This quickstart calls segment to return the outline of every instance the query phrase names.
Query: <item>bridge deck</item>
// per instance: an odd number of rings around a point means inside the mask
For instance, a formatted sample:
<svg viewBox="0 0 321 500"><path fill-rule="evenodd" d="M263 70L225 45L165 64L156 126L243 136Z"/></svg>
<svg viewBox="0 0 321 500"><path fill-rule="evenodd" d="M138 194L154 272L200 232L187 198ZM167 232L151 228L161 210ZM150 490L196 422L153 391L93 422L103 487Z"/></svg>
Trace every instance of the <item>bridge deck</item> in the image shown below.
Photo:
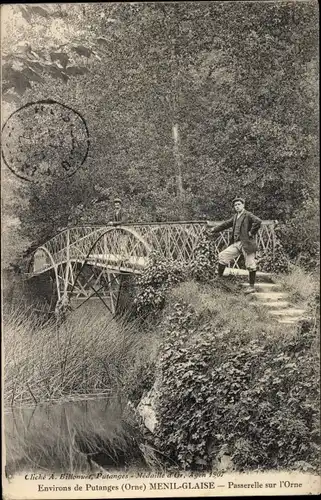
<svg viewBox="0 0 321 500"><path fill-rule="evenodd" d="M116 226L97 226L75 227L66 229L37 249L33 257L33 269L29 271L31 275L39 274L69 263L77 263L81 265L85 262L92 266L103 267L107 269L120 269L126 272L140 272L146 265L151 254L156 252L161 258L186 262L193 261L195 250L207 230L207 224L203 222L171 222L169 223L134 223ZM260 251L274 251L275 244L274 221L264 221L257 236L257 242ZM225 231L217 235L214 241L215 247L218 252L230 243L230 231Z"/></svg>

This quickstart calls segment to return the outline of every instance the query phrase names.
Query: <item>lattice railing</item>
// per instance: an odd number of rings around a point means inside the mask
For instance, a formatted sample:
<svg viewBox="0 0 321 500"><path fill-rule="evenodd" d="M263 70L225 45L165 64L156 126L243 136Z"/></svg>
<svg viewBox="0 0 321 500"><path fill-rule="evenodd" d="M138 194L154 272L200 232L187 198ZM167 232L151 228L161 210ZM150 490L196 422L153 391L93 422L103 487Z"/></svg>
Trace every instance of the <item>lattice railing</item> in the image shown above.
<svg viewBox="0 0 321 500"><path fill-rule="evenodd" d="M208 227L206 223L200 222L179 222L167 223L133 223L115 227L111 226L96 226L74 227L64 230L39 248L35 253L32 274L38 274L69 261L82 263L86 260L93 265L103 266L131 271L139 271L144 267L151 252L156 252L163 258L188 262L193 259L194 251L203 234L207 231ZM258 251L267 250L273 253L275 248L274 221L263 221L257 236ZM230 243L231 231L224 231L215 238L215 246L217 253ZM233 267L238 267L237 260Z"/></svg>

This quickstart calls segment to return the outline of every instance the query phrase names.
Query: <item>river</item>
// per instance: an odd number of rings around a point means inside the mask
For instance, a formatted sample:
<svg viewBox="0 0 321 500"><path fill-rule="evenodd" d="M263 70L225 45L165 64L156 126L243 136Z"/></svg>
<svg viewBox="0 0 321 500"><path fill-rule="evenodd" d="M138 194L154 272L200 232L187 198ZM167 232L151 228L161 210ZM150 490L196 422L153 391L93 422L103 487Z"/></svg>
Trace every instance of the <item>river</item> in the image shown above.
<svg viewBox="0 0 321 500"><path fill-rule="evenodd" d="M98 465L108 469L125 468L133 464L141 464L143 459L139 447L139 435L132 414L126 402L117 397L106 398L39 405L26 408L13 408L4 412L5 445L6 451L6 474L11 475L24 472L88 472Z"/></svg>

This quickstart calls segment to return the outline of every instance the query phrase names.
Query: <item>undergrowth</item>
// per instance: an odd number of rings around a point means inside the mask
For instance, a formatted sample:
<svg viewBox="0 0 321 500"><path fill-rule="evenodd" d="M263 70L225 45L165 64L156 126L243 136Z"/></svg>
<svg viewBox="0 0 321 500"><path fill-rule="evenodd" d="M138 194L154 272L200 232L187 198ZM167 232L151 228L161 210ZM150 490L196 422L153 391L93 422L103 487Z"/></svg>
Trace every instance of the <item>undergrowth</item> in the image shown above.
<svg viewBox="0 0 321 500"><path fill-rule="evenodd" d="M311 306L319 296L320 290L320 277L311 271L307 271L298 265L291 264L288 273L280 276L278 276L278 281L289 294L291 301L295 302L307 307Z"/></svg>
<svg viewBox="0 0 321 500"><path fill-rule="evenodd" d="M294 468L301 462L311 469L318 467L320 449L319 406L319 347L318 326L311 320L289 328L267 321L249 306L246 299L193 283L185 283L172 291L172 302L165 311L163 327L166 335L160 350L160 361L158 369L161 377L157 408L158 424L155 446L170 459L168 463L176 462L180 468L210 470L217 466L217 457L224 451L231 459L234 467L237 471Z"/></svg>

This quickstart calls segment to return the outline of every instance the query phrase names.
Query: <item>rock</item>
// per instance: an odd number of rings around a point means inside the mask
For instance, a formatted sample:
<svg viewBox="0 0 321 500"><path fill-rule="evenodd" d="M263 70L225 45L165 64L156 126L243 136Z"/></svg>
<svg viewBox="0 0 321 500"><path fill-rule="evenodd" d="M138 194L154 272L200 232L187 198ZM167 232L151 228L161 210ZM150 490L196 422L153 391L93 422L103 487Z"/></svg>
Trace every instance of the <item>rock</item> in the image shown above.
<svg viewBox="0 0 321 500"><path fill-rule="evenodd" d="M235 469L234 464L231 457L228 452L228 445L224 444L219 452L216 456L212 463L213 472L214 471L223 471L227 472L232 471Z"/></svg>
<svg viewBox="0 0 321 500"><path fill-rule="evenodd" d="M309 463L302 460L303 461L298 461L294 463L294 467L297 469L301 470L305 472L310 471L308 472L312 472L314 471L314 467Z"/></svg>
<svg viewBox="0 0 321 500"><path fill-rule="evenodd" d="M234 464L230 456L225 454L221 456L220 460L217 461L218 470L222 471L226 471L226 472L234 470Z"/></svg>
<svg viewBox="0 0 321 500"><path fill-rule="evenodd" d="M148 430L152 433L154 433L157 424L157 420L155 408L156 397L155 388L153 387L141 400L137 407L136 411L142 419L144 424Z"/></svg>

